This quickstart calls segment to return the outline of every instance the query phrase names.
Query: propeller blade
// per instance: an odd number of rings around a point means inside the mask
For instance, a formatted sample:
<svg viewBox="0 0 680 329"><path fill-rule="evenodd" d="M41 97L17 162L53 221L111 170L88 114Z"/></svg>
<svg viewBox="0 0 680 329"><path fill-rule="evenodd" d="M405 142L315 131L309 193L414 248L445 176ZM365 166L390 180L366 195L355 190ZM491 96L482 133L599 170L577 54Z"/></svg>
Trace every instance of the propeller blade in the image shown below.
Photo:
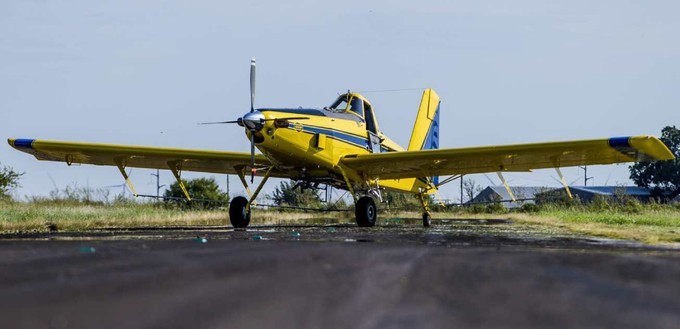
<svg viewBox="0 0 680 329"><path fill-rule="evenodd" d="M225 124L238 123L238 120L233 120L235 121L231 121L215 122L210 122L198 123L198 125L203 125L220 124Z"/></svg>
<svg viewBox="0 0 680 329"><path fill-rule="evenodd" d="M250 80L250 84L251 104L251 108L250 112L254 112L255 91L256 70L256 62L254 58L251 59Z"/></svg>

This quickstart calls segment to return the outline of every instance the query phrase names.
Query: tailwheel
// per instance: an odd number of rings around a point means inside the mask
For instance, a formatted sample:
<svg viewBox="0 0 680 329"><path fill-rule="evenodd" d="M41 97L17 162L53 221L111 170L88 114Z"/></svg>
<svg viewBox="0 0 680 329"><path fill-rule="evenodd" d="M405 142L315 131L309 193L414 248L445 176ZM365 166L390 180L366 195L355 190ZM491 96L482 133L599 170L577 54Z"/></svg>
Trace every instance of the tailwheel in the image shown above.
<svg viewBox="0 0 680 329"><path fill-rule="evenodd" d="M377 218L377 209L374 201L371 197L365 196L359 199L355 205L355 209L356 221L359 227L371 227L375 225Z"/></svg>
<svg viewBox="0 0 680 329"><path fill-rule="evenodd" d="M422 219L423 227L430 227L431 225L431 217L429 213L426 212L422 214Z"/></svg>
<svg viewBox="0 0 680 329"><path fill-rule="evenodd" d="M229 213L230 221L233 227L238 228L243 228L247 227L250 221L250 211L247 210L248 201L245 197L239 196L233 199L230 203L229 209Z"/></svg>

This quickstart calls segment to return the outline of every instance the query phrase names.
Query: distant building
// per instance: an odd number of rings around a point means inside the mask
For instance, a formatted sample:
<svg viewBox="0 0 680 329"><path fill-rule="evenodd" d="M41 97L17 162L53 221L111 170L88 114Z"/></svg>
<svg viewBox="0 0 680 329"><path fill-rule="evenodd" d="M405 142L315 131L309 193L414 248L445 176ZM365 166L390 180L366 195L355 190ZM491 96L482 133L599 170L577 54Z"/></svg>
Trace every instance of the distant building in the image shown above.
<svg viewBox="0 0 680 329"><path fill-rule="evenodd" d="M501 202L508 208L513 208L521 206L523 204L531 204L535 203L535 199L543 199L548 200L552 198L567 196L563 188L512 186L510 188L514 195L517 201L513 202L510 196L504 186L490 186L484 189L465 204L481 204L495 202ZM651 194L649 189L635 186L569 186L570 190L573 196L585 203L592 202L596 195L607 198L615 198L624 195L635 198L642 202L649 202L651 198ZM676 200L680 203L680 195Z"/></svg>
<svg viewBox="0 0 680 329"><path fill-rule="evenodd" d="M517 186L511 186L510 188L517 201L513 202L505 187L503 186L489 186L481 191L471 200L465 203L467 204L501 202L508 208L513 208L518 207L525 203L534 203L533 199L535 198L536 194L552 190L551 188L543 187Z"/></svg>
<svg viewBox="0 0 680 329"><path fill-rule="evenodd" d="M608 198L614 198L624 196L635 198L642 202L649 202L651 198L651 191L645 188L634 186L570 186L569 188L572 194L575 198L577 197L584 203L592 202L596 195L597 196ZM539 198L549 198L552 196L565 195L565 192L563 188L559 188L536 195Z"/></svg>

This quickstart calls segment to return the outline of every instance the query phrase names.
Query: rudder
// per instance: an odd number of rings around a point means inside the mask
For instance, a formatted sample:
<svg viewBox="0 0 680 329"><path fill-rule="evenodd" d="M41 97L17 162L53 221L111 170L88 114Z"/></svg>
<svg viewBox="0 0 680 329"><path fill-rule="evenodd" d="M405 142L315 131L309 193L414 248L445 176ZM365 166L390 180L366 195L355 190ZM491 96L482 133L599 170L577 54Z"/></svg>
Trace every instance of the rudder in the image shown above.
<svg viewBox="0 0 680 329"><path fill-rule="evenodd" d="M407 150L438 149L439 133L439 112L440 98L436 92L431 89L426 89L423 94Z"/></svg>
<svg viewBox="0 0 680 329"><path fill-rule="evenodd" d="M423 94L420 105L414 125L410 141L408 146L408 150L438 149L439 143L439 120L440 98L438 94L432 89L426 89ZM438 183L438 177L432 177L432 181L436 184Z"/></svg>

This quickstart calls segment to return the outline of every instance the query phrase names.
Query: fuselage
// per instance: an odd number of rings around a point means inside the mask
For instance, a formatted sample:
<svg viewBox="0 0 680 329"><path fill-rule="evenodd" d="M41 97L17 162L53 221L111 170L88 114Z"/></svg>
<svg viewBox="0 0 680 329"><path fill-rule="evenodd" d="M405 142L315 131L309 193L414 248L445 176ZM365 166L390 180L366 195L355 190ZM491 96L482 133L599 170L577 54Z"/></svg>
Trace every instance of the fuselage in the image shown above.
<svg viewBox="0 0 680 329"><path fill-rule="evenodd" d="M370 103L359 94L352 93L339 96L346 98L348 107L344 108L331 107L320 109L310 109L262 108L257 110L265 117L263 127L255 132L255 145L278 169L288 172L295 179L330 184L340 188L346 188L343 172L357 189L366 189L377 186L394 190L418 192L419 188L426 187L425 183L415 178L395 180L378 180L374 177L364 177L362 173L341 168L341 159L345 156L355 154L365 154L375 152L393 152L404 151L402 147L383 134L379 129ZM246 129L246 135L250 139L250 130Z"/></svg>

